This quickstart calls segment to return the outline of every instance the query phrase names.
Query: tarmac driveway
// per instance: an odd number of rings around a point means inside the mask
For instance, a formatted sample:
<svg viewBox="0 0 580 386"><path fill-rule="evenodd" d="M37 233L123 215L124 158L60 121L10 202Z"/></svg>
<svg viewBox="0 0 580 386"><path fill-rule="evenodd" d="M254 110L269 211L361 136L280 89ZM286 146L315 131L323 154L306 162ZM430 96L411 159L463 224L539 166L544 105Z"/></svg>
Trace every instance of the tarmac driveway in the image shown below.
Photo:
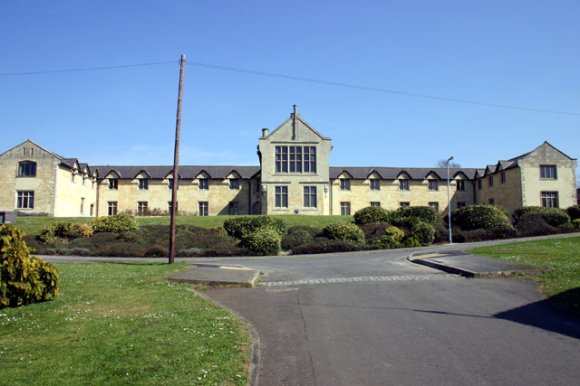
<svg viewBox="0 0 580 386"><path fill-rule="evenodd" d="M423 385L428 384L485 385L568 385L577 384L580 377L580 323L557 313L546 306L534 283L503 279L467 279L408 262L406 258L408 251L395 250L332 255L265 258L227 259L228 263L256 268L266 273L261 287L249 289L214 289L205 294L237 312L256 327L261 341L261 369L258 380L260 385Z"/></svg>

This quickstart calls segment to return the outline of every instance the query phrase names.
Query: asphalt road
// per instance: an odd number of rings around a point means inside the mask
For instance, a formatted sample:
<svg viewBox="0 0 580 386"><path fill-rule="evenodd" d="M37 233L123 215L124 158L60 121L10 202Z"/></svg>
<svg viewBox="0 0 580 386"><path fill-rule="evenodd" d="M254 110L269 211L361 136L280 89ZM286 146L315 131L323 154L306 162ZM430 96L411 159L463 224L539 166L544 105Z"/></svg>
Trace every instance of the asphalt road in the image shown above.
<svg viewBox="0 0 580 386"><path fill-rule="evenodd" d="M295 257L220 259L213 260L259 269L265 273L261 287L250 289L214 289L205 294L237 312L256 327L261 341L261 360L259 385L575 385L580 381L580 323L555 312L546 306L534 283L507 279L466 279L407 262L408 249L346 254ZM435 249L449 249L454 247L443 246Z"/></svg>

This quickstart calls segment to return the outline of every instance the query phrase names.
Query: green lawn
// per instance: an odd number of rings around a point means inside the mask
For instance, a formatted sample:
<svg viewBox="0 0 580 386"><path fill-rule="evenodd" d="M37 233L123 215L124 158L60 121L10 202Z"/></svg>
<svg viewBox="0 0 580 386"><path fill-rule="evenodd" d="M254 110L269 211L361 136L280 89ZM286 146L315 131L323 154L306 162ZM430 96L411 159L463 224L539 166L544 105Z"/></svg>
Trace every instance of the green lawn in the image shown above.
<svg viewBox="0 0 580 386"><path fill-rule="evenodd" d="M472 249L471 253L499 259L514 263L529 265L539 269L525 275L529 278L538 280L545 295L552 298L557 298L556 305L561 308L580 317L580 237L542 240L484 247Z"/></svg>
<svg viewBox="0 0 580 386"><path fill-rule="evenodd" d="M39 235L43 227L55 222L68 222L89 223L92 219L87 217L67 218L27 216L18 218L15 224L27 234L32 235ZM328 224L340 221L352 222L352 216L318 216L296 215L281 215L276 218L281 218L286 222L288 226L299 225L310 225L321 229ZM208 228L221 227L226 219L232 216L177 216L176 224L185 224ZM169 225L170 219L168 216L154 217L136 217L137 221L139 225Z"/></svg>
<svg viewBox="0 0 580 386"><path fill-rule="evenodd" d="M124 385L128 384L151 385L246 385L250 338L245 328L232 314L213 305L196 294L185 285L168 282L163 278L187 267L181 264L84 264L58 264L61 274L60 295L55 301L21 307L0 310L0 360L1 384L12 385L40 384L45 385Z"/></svg>

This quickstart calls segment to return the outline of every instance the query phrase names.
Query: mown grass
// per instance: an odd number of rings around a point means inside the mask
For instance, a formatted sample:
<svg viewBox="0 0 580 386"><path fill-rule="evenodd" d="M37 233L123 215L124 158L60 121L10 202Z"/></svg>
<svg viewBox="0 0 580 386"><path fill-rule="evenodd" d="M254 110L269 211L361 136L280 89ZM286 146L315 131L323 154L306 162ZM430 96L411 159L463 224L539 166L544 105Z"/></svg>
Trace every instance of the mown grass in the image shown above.
<svg viewBox="0 0 580 386"><path fill-rule="evenodd" d="M90 223L92 219L87 217L65 218L28 216L18 218L15 224L27 234L32 235L39 235L42 229L48 225L57 222L67 222ZM297 215L280 215L276 217L282 219L286 222L288 226L301 225L307 225L322 229L329 224L339 221L352 222L352 216L319 216ZM210 228L221 227L226 219L232 216L178 216L176 220L176 224L193 225L205 228ZM153 217L136 217L137 221L139 225L169 225L171 219L167 216L155 216Z"/></svg>
<svg viewBox="0 0 580 386"><path fill-rule="evenodd" d="M186 265L146 264L57 264L61 272L60 296L54 301L18 308L0 309L0 383L8 385L40 384L45 385L124 385L128 384L151 385L246 385L250 338L244 326L230 313L213 305L193 292L185 285L167 282L164 277L184 269Z"/></svg>
<svg viewBox="0 0 580 386"><path fill-rule="evenodd" d="M543 293L550 298L556 299L554 303L559 308L580 317L580 237L553 239L499 245L472 249L470 253L491 257L513 263L528 265L538 269L524 274L528 278L539 281Z"/></svg>

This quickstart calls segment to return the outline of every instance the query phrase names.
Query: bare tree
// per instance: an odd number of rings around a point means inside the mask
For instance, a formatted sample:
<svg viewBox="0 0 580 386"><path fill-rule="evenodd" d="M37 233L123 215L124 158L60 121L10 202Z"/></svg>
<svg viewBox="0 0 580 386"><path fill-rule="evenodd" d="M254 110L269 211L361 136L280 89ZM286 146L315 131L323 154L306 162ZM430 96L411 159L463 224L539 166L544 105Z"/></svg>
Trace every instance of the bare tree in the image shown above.
<svg viewBox="0 0 580 386"><path fill-rule="evenodd" d="M441 168L447 168L447 160L439 160L436 165L436 167ZM449 164L450 169L451 168L461 168L461 166L459 163L451 162Z"/></svg>

